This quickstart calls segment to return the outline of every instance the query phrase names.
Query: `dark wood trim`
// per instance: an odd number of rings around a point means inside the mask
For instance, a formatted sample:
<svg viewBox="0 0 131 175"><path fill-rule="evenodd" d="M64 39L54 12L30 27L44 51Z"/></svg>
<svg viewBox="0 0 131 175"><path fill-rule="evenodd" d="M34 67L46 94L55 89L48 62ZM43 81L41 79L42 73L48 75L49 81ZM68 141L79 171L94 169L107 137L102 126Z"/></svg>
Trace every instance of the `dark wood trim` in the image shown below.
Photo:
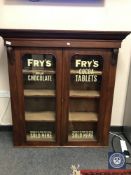
<svg viewBox="0 0 131 175"><path fill-rule="evenodd" d="M4 38L40 38L63 39L93 39L97 40L101 39L108 40L123 40L131 31L118 31L120 32L114 31L80 31L74 30L76 31L70 30L33 30L29 29L25 30L17 29L0 29L0 35Z"/></svg>
<svg viewBox="0 0 131 175"><path fill-rule="evenodd" d="M109 71L108 87L106 90L107 91L106 102L105 118L104 119L104 128L103 130L104 134L103 139L104 137L104 145L107 145L108 143L108 137L106 137L110 135L108 135L109 131L111 118L110 119L111 115L112 108L113 98L114 89L115 81L116 69L116 65L112 64L112 56L114 55L110 55L111 61L110 59L110 63L111 63L108 71Z"/></svg>
<svg viewBox="0 0 131 175"><path fill-rule="evenodd" d="M104 40L93 40L87 39L89 40L79 39L80 40L72 39L39 39L35 39L17 38L7 38L5 41L5 45L9 46L7 42L7 41L10 42L11 46L12 47L16 46L17 47L36 47L34 48L40 47L49 48L47 47L64 48L97 48L106 48L104 49L111 48L120 48L121 46L121 45L120 41L116 40L110 40L112 41Z"/></svg>
<svg viewBox="0 0 131 175"><path fill-rule="evenodd" d="M0 125L0 131L13 131L13 126L11 125ZM123 126L111 126L110 129L111 132L123 132Z"/></svg>
<svg viewBox="0 0 131 175"><path fill-rule="evenodd" d="M112 100L107 96L107 95L109 83L109 73L111 57L111 53L110 50L103 52L105 51L101 50L101 55L103 59L103 70L101 86L101 91L100 96L101 96L100 100L99 115L98 130L98 134L97 134L99 138L100 143L103 143L103 145L107 145L107 143L105 144L104 142L106 138L108 141L107 134L108 136L106 129L107 131L107 127L109 127L109 122L111 117L110 114L107 114L107 116L105 116L106 114L107 105L108 101Z"/></svg>

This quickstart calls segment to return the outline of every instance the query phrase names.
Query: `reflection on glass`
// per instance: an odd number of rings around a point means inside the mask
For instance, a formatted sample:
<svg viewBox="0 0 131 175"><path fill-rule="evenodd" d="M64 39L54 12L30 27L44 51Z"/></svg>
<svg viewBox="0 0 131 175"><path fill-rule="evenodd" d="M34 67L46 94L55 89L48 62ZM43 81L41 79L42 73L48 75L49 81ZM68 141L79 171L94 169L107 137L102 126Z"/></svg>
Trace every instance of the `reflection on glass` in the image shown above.
<svg viewBox="0 0 131 175"><path fill-rule="evenodd" d="M26 129L27 137L27 141L55 141L55 137L56 113L56 90L55 92L56 84L56 60L54 56L50 54L26 54L22 57L23 73L24 94L25 110Z"/></svg>
<svg viewBox="0 0 131 175"><path fill-rule="evenodd" d="M69 121L68 136L68 140L71 141L85 141L94 140L96 139L97 127L99 108L100 94L100 90L102 78L103 64L103 58L99 55L81 55L77 54L71 57L70 72L70 82L69 103Z"/></svg>

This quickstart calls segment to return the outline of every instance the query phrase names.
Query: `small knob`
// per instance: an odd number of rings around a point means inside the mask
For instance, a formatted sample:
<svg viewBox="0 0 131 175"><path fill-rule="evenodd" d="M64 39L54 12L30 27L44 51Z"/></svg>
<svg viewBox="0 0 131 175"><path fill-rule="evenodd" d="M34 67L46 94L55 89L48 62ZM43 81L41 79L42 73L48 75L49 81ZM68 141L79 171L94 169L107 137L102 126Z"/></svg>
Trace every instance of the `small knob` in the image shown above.
<svg viewBox="0 0 131 175"><path fill-rule="evenodd" d="M66 46L70 46L71 45L70 42L65 43L68 45Z"/></svg>

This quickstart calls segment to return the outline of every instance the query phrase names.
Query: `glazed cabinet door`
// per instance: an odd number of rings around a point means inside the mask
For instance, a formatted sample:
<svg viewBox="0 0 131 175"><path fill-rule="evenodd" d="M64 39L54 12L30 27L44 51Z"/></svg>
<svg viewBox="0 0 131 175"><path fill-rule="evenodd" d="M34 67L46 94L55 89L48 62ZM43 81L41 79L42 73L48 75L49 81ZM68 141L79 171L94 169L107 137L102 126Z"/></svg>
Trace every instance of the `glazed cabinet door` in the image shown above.
<svg viewBox="0 0 131 175"><path fill-rule="evenodd" d="M64 79L63 84L63 131L63 144L66 145L82 146L95 145L106 145L108 142L108 133L109 129L111 108L114 83L115 66L111 63L112 59L112 53L111 49L64 49L64 70L63 75Z"/></svg>
<svg viewBox="0 0 131 175"><path fill-rule="evenodd" d="M15 57L14 64L15 64L14 69L14 77L11 78L11 81L15 81L17 87L17 91L12 94L18 93L13 97L18 99L15 108L16 113L13 120L14 124L14 139L15 145L24 145L28 146L29 145L33 146L54 145L60 145L60 131L61 99L61 79L62 71L61 67L62 63L62 51L60 50L46 48L48 49L30 49L23 48L19 49L15 49L14 54L14 59Z"/></svg>

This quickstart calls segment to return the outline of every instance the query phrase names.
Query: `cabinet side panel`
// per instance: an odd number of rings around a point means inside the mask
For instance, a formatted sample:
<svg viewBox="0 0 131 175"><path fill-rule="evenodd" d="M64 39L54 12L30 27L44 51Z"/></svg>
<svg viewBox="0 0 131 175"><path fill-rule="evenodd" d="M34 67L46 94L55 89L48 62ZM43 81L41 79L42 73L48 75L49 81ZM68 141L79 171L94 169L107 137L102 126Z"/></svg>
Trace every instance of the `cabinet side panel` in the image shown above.
<svg viewBox="0 0 131 175"><path fill-rule="evenodd" d="M115 83L116 67L116 63L114 64L112 63L112 59L113 55L111 51L109 54L110 60L109 75L108 85L107 92L106 108L104 121L103 136L103 145L108 145L109 139L109 133L110 125L111 117L112 107L113 99L114 87Z"/></svg>
<svg viewBox="0 0 131 175"><path fill-rule="evenodd" d="M13 128L13 133L14 141L14 145L17 146L21 145L21 137L22 135L19 123L19 117L18 100L18 94L17 79L16 74L17 76L16 68L17 64L16 66L16 60L15 53L13 49L14 48L7 48L8 58L8 62L9 78L10 83L11 99L11 104L12 112Z"/></svg>

